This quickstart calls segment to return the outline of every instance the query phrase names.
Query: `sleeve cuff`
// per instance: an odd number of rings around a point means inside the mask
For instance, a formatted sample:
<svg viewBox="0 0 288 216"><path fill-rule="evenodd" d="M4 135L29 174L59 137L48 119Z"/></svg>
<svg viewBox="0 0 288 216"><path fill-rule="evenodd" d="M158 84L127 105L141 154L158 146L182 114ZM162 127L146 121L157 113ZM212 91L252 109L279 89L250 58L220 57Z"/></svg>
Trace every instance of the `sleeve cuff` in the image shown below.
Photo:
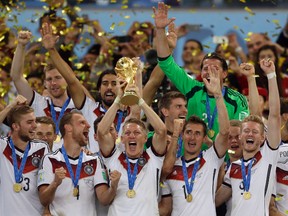
<svg viewBox="0 0 288 216"><path fill-rule="evenodd" d="M158 61L164 61L170 57L170 55L166 57L158 57Z"/></svg>

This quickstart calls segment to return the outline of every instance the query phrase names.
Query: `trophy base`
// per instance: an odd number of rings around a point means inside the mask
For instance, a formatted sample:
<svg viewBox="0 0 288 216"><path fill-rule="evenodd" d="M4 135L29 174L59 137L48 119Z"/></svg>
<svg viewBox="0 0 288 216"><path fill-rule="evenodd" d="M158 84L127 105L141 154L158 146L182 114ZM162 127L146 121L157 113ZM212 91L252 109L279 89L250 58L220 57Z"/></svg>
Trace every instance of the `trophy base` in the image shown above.
<svg viewBox="0 0 288 216"><path fill-rule="evenodd" d="M125 92L123 96L120 101L121 103L122 104L127 106L131 106L137 104L138 104L139 99L135 92L127 92L129 91Z"/></svg>

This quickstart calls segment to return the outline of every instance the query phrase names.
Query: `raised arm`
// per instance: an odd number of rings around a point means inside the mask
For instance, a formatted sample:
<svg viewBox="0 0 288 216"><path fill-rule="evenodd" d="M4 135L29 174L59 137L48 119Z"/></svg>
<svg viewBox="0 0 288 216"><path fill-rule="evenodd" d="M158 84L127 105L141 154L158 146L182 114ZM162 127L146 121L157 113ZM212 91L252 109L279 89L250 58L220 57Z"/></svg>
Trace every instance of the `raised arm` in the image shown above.
<svg viewBox="0 0 288 216"><path fill-rule="evenodd" d="M219 132L215 140L215 147L219 157L223 157L225 154L228 148L229 123L229 119L228 114L222 93L220 81L220 73L218 69L213 66L209 66L208 71L210 79L210 83L205 77L203 80L205 84L208 91L212 93L216 101L216 105L218 112Z"/></svg>
<svg viewBox="0 0 288 216"><path fill-rule="evenodd" d="M275 70L275 66L273 62L269 59L262 59L260 62L260 66L263 71L264 71L266 75L268 80L269 102L269 112L268 121L267 126L268 124L267 138L269 142L270 147L274 148L274 149L278 148L279 145L281 140L281 135L280 131L281 125L280 104L280 100Z"/></svg>
<svg viewBox="0 0 288 216"><path fill-rule="evenodd" d="M166 137L167 133L166 127L162 120L160 118L148 104L140 97L139 104L140 108L141 107L145 114L148 120L154 129L155 132L152 139L152 143L153 147L155 150L159 155L163 155L165 153L166 149L166 145L167 145L166 141Z"/></svg>
<svg viewBox="0 0 288 216"><path fill-rule="evenodd" d="M0 113L0 123L4 123L3 122L7 116L7 115L10 111L11 109L17 105L21 104L25 104L27 100L26 98L21 95L18 95L14 100L3 109Z"/></svg>
<svg viewBox="0 0 288 216"><path fill-rule="evenodd" d="M149 106L150 104L151 106L154 97L163 80L165 76L165 75L159 66L158 64L153 70L148 81L144 87L143 90L143 98ZM168 25L168 35L166 36L170 51L172 51L176 46L177 40L177 36L175 28L175 24L173 22Z"/></svg>
<svg viewBox="0 0 288 216"><path fill-rule="evenodd" d="M248 83L249 95L248 95L250 114L252 114L257 115L261 117L262 115L259 104L259 94L256 83L255 76L255 69L253 65L249 63L242 63L240 66L240 70L241 74L245 75L247 79Z"/></svg>
<svg viewBox="0 0 288 216"><path fill-rule="evenodd" d="M184 123L184 119L174 119L174 123L173 134L171 138L171 142L167 149L168 149L163 163L161 174L161 181L165 180L168 175L173 171L174 163L175 165L177 151L178 147L178 140L183 128Z"/></svg>
<svg viewBox="0 0 288 216"><path fill-rule="evenodd" d="M19 94L23 95L27 100L29 104L31 103L33 96L33 91L28 82L23 76L24 68L25 51L25 47L28 43L30 40L32 36L31 32L27 31L20 31L18 34L18 42L14 56L12 61L11 70L11 77Z"/></svg>
<svg viewBox="0 0 288 216"><path fill-rule="evenodd" d="M75 75L73 71L69 65L62 59L57 50L55 47L58 37L53 36L52 25L48 24L49 23L44 23L41 30L42 40L43 45L48 51L52 62L62 76L63 76L67 83L69 88L69 92L77 109L81 109L82 104L83 105L85 98L85 92L82 85Z"/></svg>
<svg viewBox="0 0 288 216"><path fill-rule="evenodd" d="M168 5L166 5L162 2L159 2L158 5L158 9L157 11L155 7L153 7L155 26L156 28L156 35L157 49L157 53L158 57L163 58L164 58L170 55L171 53L166 36L165 29L169 24L175 20L175 18L172 18L168 19Z"/></svg>
<svg viewBox="0 0 288 216"><path fill-rule="evenodd" d="M114 101L105 114L103 118L98 125L97 136L100 149L103 155L104 156L108 156L111 152L115 146L115 142L111 134L110 133L110 129L115 118L117 111L120 107L120 99L123 95L123 91L122 87L127 83L123 82L120 86L118 78L117 80L117 96Z"/></svg>

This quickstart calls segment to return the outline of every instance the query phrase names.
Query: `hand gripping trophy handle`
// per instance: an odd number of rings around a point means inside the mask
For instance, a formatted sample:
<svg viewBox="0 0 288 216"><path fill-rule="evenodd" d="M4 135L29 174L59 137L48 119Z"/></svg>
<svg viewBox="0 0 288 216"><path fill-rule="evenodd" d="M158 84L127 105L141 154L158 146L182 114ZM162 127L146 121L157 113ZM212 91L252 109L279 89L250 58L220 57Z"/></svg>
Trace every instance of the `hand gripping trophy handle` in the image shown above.
<svg viewBox="0 0 288 216"><path fill-rule="evenodd" d="M118 76L124 79L127 83L127 85L129 85L134 84L135 80L135 76L137 71L137 65L135 64L133 60L127 57L123 57L118 60L116 65L115 70ZM139 100L139 98L136 93L135 91L126 90L123 95L120 101L122 103L121 104L129 106L137 104Z"/></svg>

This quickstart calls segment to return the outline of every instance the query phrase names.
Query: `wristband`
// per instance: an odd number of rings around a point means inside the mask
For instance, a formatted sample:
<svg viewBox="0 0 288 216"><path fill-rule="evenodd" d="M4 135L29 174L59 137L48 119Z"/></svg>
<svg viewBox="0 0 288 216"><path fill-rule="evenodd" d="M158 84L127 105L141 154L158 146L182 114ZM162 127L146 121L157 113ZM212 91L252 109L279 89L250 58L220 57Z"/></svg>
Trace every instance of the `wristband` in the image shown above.
<svg viewBox="0 0 288 216"><path fill-rule="evenodd" d="M140 98L138 102L138 105L141 106L146 102L141 98Z"/></svg>
<svg viewBox="0 0 288 216"><path fill-rule="evenodd" d="M114 103L119 104L120 104L120 97L118 96L114 99Z"/></svg>
<svg viewBox="0 0 288 216"><path fill-rule="evenodd" d="M266 75L268 80L273 78L276 77L276 72L271 72L273 73L270 73Z"/></svg>

